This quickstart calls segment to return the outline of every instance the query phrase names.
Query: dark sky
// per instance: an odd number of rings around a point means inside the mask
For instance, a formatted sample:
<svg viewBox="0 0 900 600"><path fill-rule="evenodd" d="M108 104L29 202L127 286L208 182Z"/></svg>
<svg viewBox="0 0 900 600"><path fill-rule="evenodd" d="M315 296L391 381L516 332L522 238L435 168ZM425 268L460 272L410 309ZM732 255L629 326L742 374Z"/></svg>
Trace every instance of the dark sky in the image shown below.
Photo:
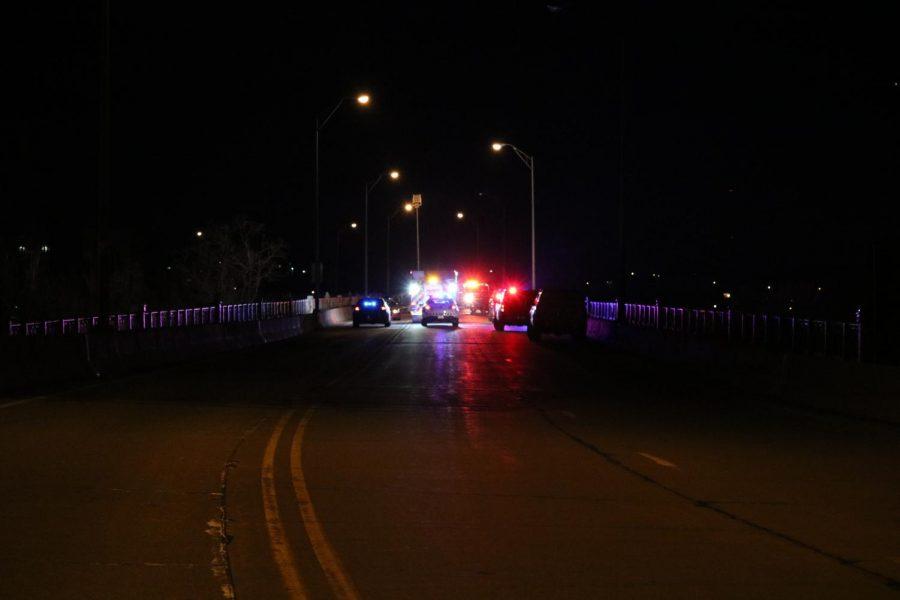
<svg viewBox="0 0 900 600"><path fill-rule="evenodd" d="M506 203L509 270L524 280L528 267L528 172L513 154L491 154L489 142L504 139L535 155L538 211L539 280L567 286L586 279L614 278L617 271L620 130L624 136L627 267L643 274L656 271L673 280L694 277L746 280L822 280L850 288L867 278L873 239L888 253L896 253L899 81L897 15L881 9L830 12L821 3L785 9L782 2L703 10L643 2L621 9L595 3L474 3L370 3L364 7L332 3L273 5L114 3L112 11L112 222L149 270L159 269L196 229L242 214L265 223L289 242L297 265L312 259L313 124L343 96L369 91L374 101L365 111L347 103L322 134L322 253L331 261L338 224L362 217L363 185L389 166L403 170L401 183L382 183L371 196L372 279L382 282L386 215L413 192L423 194L423 262L463 267L475 263L475 219L479 212L482 268L501 264L502 218L496 203L478 199L479 190ZM4 144L0 188L6 213L1 232L75 249L93 224L97 192L99 7L83 3L34 6L4 20L7 110L2 118ZM402 215L393 226L397 273L414 261L413 227ZM360 264L361 248L349 234L344 239L347 255ZM455 223L457 209L472 217ZM361 266L349 263L342 268L357 274Z"/></svg>

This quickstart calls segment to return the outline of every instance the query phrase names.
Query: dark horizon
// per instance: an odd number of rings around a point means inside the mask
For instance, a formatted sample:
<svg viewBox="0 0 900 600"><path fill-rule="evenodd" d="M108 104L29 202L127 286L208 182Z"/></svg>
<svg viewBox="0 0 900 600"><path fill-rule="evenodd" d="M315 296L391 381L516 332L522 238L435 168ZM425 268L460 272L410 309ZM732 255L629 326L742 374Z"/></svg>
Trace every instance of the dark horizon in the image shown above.
<svg viewBox="0 0 900 600"><path fill-rule="evenodd" d="M429 266L475 263L474 215L481 209L481 265L476 272L501 266L499 211L476 195L484 191L507 202L509 271L522 281L528 274L528 172L513 154L494 155L488 145L497 138L514 143L535 155L538 223L538 274L542 285L599 287L618 278L619 133L623 133L626 269L646 278L629 290L644 296L679 295L712 279L757 292L765 285L823 287L841 312L872 301L872 258L887 274L898 261L896 191L898 82L896 37L889 34L890 18L755 6L690 13L647 3L618 16L575 1L552 8L538 3L431 11L410 7L243 11L230 9L143 13L125 6L111 12L111 228L153 282L196 230L243 215L263 223L289 243L292 264L306 269L312 260L313 124L343 95L370 92L371 107L342 107L322 136L322 256L332 273L337 225L362 218L362 185L388 167L403 171L400 183L382 182L371 197L370 278L373 288L383 283L386 215L413 193L421 193L423 260ZM96 197L99 7L26 8L7 55L31 57L12 69L17 110L7 114L4 195L9 201L2 233L8 246L20 239L61 249L67 267L76 270L90 251ZM402 215L393 223L394 279L414 262L414 230ZM343 271L361 280L361 245L348 236ZM467 212L467 222L455 222L456 210ZM291 287L298 294L307 284L297 280Z"/></svg>

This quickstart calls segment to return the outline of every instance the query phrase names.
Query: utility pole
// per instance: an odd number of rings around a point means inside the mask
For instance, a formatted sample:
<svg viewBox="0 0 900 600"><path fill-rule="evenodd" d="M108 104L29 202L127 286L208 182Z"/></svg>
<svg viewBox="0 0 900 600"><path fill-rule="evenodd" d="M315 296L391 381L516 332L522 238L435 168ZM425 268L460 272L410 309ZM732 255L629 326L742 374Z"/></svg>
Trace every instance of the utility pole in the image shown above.
<svg viewBox="0 0 900 600"><path fill-rule="evenodd" d="M419 194L414 194L412 198L411 204L415 211L416 217L416 271L421 271L420 253L420 230L419 211L422 205L422 196Z"/></svg>
<svg viewBox="0 0 900 600"><path fill-rule="evenodd" d="M101 22L100 72L101 102L99 136L98 187L96 226L95 271L95 286L96 302L94 307L99 318L99 327L104 328L107 324L106 316L109 310L108 301L108 279L106 254L108 221L110 197L110 9L109 0L104 0L102 5Z"/></svg>

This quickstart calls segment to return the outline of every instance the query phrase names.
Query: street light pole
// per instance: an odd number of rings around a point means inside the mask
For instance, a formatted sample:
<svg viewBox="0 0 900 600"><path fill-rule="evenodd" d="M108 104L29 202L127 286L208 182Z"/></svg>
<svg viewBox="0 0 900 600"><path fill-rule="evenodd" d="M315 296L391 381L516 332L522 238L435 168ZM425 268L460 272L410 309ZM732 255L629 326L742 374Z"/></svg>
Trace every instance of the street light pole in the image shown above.
<svg viewBox="0 0 900 600"><path fill-rule="evenodd" d="M340 249L341 235L346 230L342 227L337 230L335 265L335 293L338 295L340 283L339 277L340 255ZM350 222L350 230L355 230L357 227L357 222Z"/></svg>
<svg viewBox="0 0 900 600"><path fill-rule="evenodd" d="M417 262L416 270L419 271L421 270L420 263L420 237L419 214L419 207L415 207L416 221L416 258Z"/></svg>
<svg viewBox="0 0 900 600"><path fill-rule="evenodd" d="M384 176L384 171L372 182L364 184L364 263L364 292L367 296L369 292L368 281L368 260L369 256L368 249L368 197L370 192L380 183ZM397 180L400 175L398 171L392 170L388 173L392 180Z"/></svg>
<svg viewBox="0 0 900 600"><path fill-rule="evenodd" d="M510 147L528 168L530 172L531 202L531 271L532 289L536 289L536 262L535 221L536 217L535 212L535 208L534 157L521 150L512 144L496 142L492 144L492 148L495 152L499 152L505 147Z"/></svg>
<svg viewBox="0 0 900 600"><path fill-rule="evenodd" d="M315 246L313 271L312 275L315 301L315 311L318 312L319 306L319 297L323 274L320 251L320 172L319 145L321 132L333 116L343 104L347 97L342 97L322 122L316 117L315 146L315 186L314 190ZM362 94L356 97L357 103L364 106L369 103L370 97L366 94Z"/></svg>
<svg viewBox="0 0 900 600"><path fill-rule="evenodd" d="M392 219L398 215L401 211L410 212L414 209L411 204L408 203L400 207L388 218L387 223L386 250L386 267L385 294L390 295L391 264L390 261L390 239Z"/></svg>

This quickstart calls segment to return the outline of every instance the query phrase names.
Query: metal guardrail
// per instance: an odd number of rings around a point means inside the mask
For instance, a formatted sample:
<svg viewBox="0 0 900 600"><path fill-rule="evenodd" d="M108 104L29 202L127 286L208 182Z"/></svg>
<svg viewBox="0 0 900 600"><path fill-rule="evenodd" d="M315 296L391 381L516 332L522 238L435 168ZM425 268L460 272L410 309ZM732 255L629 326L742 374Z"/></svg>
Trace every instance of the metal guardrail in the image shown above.
<svg viewBox="0 0 900 600"><path fill-rule="evenodd" d="M227 304L188 308L157 310L148 310L145 304L142 312L108 315L108 326L110 330L121 332L223 323L235 323L313 314L316 301L312 296L298 300ZM8 332L10 336L37 336L83 335L100 324L100 317L93 316L20 323L10 321ZM338 296L319 299L320 311L350 305L359 298Z"/></svg>
<svg viewBox="0 0 900 600"><path fill-rule="evenodd" d="M588 315L593 318L620 322L634 327L651 328L690 336L722 339L730 343L757 345L813 355L838 357L861 362L863 349L861 311L857 309L854 321L823 320L728 310L694 309L656 305L593 301L587 303Z"/></svg>

